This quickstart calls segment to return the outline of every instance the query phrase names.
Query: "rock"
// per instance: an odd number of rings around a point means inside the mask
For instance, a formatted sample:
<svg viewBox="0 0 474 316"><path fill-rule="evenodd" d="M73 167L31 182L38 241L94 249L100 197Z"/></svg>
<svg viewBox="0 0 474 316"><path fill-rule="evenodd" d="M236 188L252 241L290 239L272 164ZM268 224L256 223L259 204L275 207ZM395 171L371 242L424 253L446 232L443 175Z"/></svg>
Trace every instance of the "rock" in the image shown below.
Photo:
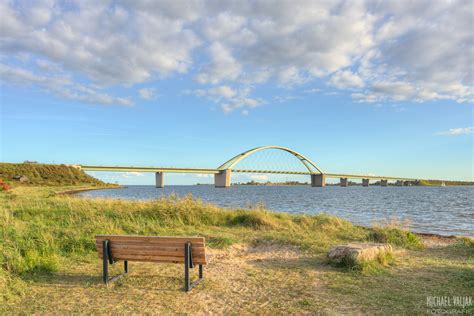
<svg viewBox="0 0 474 316"><path fill-rule="evenodd" d="M355 266L361 263L370 261L377 260L381 257L392 253L392 248L389 244L373 243L353 243L346 245L339 245L332 247L329 251L327 256L330 263L341 265L351 266Z"/></svg>
<svg viewBox="0 0 474 316"><path fill-rule="evenodd" d="M28 177L27 177L23 175L19 176L16 176L11 179L16 180L17 180L21 182L22 183L28 182L29 181Z"/></svg>

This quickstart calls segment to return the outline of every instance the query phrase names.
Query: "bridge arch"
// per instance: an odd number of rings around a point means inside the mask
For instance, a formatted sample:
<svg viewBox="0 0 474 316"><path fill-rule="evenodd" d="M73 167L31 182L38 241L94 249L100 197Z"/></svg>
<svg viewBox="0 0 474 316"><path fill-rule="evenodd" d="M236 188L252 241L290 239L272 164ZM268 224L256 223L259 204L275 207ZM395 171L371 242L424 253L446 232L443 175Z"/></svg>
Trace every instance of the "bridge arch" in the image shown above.
<svg viewBox="0 0 474 316"><path fill-rule="evenodd" d="M260 146L262 147L257 147L244 152L240 154L235 156L218 167L217 169L222 170L231 170L241 161L247 157L259 151L269 149L276 149L288 152L297 158L303 164L310 174L315 174L315 170L320 173L320 175L324 173L318 166L309 159L303 155L291 149L279 146ZM313 168L316 170L311 169Z"/></svg>

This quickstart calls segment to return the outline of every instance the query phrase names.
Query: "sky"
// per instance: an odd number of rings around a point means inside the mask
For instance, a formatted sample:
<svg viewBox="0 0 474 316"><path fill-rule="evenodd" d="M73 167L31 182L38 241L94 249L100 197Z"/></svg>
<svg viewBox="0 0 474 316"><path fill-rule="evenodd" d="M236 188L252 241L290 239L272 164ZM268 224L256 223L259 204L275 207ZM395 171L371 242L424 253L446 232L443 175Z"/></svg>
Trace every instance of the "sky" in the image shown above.
<svg viewBox="0 0 474 316"><path fill-rule="evenodd" d="M0 162L36 161L48 163L215 168L235 155L254 147L272 145L288 147L302 153L327 172L387 175L434 179L474 180L474 84L474 3L469 1L174 1L0 1L0 143ZM107 181L125 184L154 184L154 175L139 173L90 173ZM167 175L166 184L212 183L210 176L188 175ZM233 181L269 180L265 175L239 174ZM296 163L293 156L275 158L268 154L264 159L282 159Z"/></svg>

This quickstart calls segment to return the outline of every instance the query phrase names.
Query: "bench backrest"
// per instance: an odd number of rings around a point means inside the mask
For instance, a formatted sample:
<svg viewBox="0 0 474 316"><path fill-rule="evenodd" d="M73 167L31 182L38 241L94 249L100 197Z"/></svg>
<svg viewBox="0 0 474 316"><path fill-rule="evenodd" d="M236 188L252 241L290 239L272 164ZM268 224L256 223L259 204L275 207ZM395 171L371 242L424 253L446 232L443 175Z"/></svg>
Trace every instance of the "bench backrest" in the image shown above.
<svg viewBox="0 0 474 316"><path fill-rule="evenodd" d="M184 263L184 249L186 243L191 243L192 257L193 263L205 265L207 263L205 251L205 241L204 237L172 237L150 236L109 235L96 235L96 247L100 258L102 258L103 244L103 240L109 240L109 244L111 248L112 256L115 260L140 261L151 262L165 262Z"/></svg>

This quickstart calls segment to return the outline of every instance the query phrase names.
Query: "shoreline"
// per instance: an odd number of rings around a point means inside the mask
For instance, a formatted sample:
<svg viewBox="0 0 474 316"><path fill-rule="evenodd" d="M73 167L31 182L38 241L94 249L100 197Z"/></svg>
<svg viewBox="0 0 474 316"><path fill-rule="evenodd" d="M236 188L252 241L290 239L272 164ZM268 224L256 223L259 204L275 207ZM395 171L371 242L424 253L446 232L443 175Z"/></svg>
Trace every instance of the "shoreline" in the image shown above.
<svg viewBox="0 0 474 316"><path fill-rule="evenodd" d="M120 186L108 187L95 187L81 188L73 189L62 191L54 192L55 195L71 195L82 192L89 191L99 190L110 189L126 188L126 186L124 186L118 185Z"/></svg>

